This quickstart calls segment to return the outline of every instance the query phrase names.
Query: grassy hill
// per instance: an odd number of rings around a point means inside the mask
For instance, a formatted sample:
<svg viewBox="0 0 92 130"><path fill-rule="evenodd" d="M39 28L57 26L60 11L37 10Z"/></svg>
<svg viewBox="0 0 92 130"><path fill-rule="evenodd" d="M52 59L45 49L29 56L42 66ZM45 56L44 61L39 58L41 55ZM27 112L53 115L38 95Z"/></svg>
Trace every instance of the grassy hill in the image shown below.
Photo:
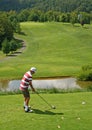
<svg viewBox="0 0 92 130"><path fill-rule="evenodd" d="M23 33L21 35L15 34L16 37L23 40L26 44L26 47L22 54L12 58L8 58L4 60L4 56L1 52L0 61L0 78L7 79L5 78L10 79L8 78L14 79L21 78L24 73L32 66L38 67L37 68L37 72L35 76L36 77L65 76L73 76L77 74L83 65L92 63L92 25L86 25L82 27L78 24L77 23L74 27L70 24L58 23L51 22L53 23L41 23L27 22L23 22L25 23L21 23L21 28Z"/></svg>
<svg viewBox="0 0 92 130"><path fill-rule="evenodd" d="M36 94L32 94L31 97L32 98L30 104L32 107L34 111L33 113L25 113L22 107L23 98L22 95L14 95L0 96L0 130L21 130L19 129L26 130L24 129L31 130L29 129L36 130L55 130L59 129L66 130L91 130L92 126L92 93L88 92L89 93L76 93L58 94L42 94L43 97L51 104L56 106L56 109L50 109L48 105L43 102Z"/></svg>

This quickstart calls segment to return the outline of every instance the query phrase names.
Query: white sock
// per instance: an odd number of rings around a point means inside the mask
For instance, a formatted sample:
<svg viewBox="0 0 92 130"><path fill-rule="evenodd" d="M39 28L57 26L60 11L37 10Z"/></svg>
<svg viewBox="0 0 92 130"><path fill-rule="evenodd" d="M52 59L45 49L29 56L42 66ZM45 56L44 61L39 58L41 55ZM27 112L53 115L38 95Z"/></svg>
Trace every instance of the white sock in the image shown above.
<svg viewBox="0 0 92 130"><path fill-rule="evenodd" d="M25 105L25 111L28 111L28 106Z"/></svg>

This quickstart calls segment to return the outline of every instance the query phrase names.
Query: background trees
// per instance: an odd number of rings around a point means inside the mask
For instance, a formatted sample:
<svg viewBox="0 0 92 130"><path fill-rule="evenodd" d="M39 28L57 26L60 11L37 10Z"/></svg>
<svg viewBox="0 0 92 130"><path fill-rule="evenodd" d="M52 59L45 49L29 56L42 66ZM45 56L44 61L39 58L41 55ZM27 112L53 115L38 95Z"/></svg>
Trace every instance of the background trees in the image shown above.
<svg viewBox="0 0 92 130"><path fill-rule="evenodd" d="M20 31L18 22L31 21L38 21L42 22L49 21L66 22L70 22L73 24L77 22L77 16L75 19L75 16L79 14L81 12L86 13L88 14L83 14L83 18L80 22L80 19L79 21L81 24L82 25L86 23L90 23L90 20L92 20L92 0L25 0L18 0L14 1L10 0L1 0L0 3L0 10L6 11L10 12L8 14L14 28L15 32L18 31L16 32ZM91 17L87 16L90 14ZM74 15L74 19L72 16ZM86 16L84 19L84 15ZM17 31L16 29L17 27Z"/></svg>
<svg viewBox="0 0 92 130"><path fill-rule="evenodd" d="M7 38L3 41L2 46L2 50L4 54L5 52L6 56L10 51L10 45L7 39Z"/></svg>
<svg viewBox="0 0 92 130"><path fill-rule="evenodd" d="M61 12L65 13L66 12L71 12L77 10L77 11L86 12L91 12L92 10L92 0L0 0L0 8L2 11L6 11L15 10L18 12L22 10L27 8L41 10L41 11L46 12L50 10Z"/></svg>
<svg viewBox="0 0 92 130"><path fill-rule="evenodd" d="M0 49L2 49L2 50L6 55L10 52L16 51L16 50L18 47L17 43L18 44L17 42L16 44L16 40L11 40L14 39L13 36L14 32L19 33L20 33L21 29L20 30L20 25L18 21L16 12L9 11L11 12L0 12Z"/></svg>
<svg viewBox="0 0 92 130"><path fill-rule="evenodd" d="M12 25L9 21L9 20L4 12L3 15L1 12L0 14L0 48L2 45L2 43L5 38L8 38L6 39L11 40L13 37L13 30Z"/></svg>
<svg viewBox="0 0 92 130"><path fill-rule="evenodd" d="M46 12L41 11L41 10L34 9L30 10L32 9L27 9L23 10L17 14L18 20L21 22L29 21L33 21L38 22L36 21L41 22L45 22L49 21L49 22L53 21L58 22L71 22L72 24L79 23L82 25L82 23L85 24L90 24L91 18L92 18L91 14L84 12L80 12L76 11L72 12L64 13L56 11L50 10Z"/></svg>
<svg viewBox="0 0 92 130"><path fill-rule="evenodd" d="M15 39L10 40L9 41L6 37L2 43L2 48L3 54L4 52L7 56L9 53L13 54L18 48L22 47L22 44L20 40L19 41Z"/></svg>

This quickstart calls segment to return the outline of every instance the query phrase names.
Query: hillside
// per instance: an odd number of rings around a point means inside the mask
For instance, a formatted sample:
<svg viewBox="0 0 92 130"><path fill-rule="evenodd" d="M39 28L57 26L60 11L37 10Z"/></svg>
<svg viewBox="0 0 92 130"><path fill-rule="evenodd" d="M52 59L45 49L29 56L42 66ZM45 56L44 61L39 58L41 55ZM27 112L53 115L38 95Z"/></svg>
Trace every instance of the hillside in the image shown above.
<svg viewBox="0 0 92 130"><path fill-rule="evenodd" d="M56 11L65 12L70 12L76 10L80 11L89 12L92 10L92 0L0 0L0 10L5 11L14 10L19 11L23 9L29 8L33 9L34 8L44 11L52 10Z"/></svg>
<svg viewBox="0 0 92 130"><path fill-rule="evenodd" d="M0 79L20 79L23 74L32 66L34 66L37 68L37 72L34 76L38 78L39 77L44 77L73 76L77 74L80 70L82 66L88 64L92 64L92 25L86 25L82 28L78 23L74 26L68 23L61 23L49 22L45 23L33 22L25 22L21 23L21 28L23 33L21 35L17 34L14 36L25 41L26 46L23 52L18 56L16 56L10 59L4 60L0 63ZM1 54L3 58L6 55L2 54Z"/></svg>

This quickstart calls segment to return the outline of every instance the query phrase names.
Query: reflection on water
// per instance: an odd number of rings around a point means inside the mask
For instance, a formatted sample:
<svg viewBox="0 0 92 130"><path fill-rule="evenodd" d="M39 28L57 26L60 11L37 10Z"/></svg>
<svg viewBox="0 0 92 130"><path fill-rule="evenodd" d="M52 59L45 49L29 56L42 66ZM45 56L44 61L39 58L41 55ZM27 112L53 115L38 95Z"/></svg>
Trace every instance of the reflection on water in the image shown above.
<svg viewBox="0 0 92 130"><path fill-rule="evenodd" d="M47 80L49 79L45 80L33 80L33 84L34 88L47 89L55 88L64 89L77 89L75 88L80 89L82 88L76 83L76 79L74 78L64 78L62 79L51 79ZM0 82L0 91L15 91L19 90L20 82L22 81L18 80L11 80L13 81Z"/></svg>

